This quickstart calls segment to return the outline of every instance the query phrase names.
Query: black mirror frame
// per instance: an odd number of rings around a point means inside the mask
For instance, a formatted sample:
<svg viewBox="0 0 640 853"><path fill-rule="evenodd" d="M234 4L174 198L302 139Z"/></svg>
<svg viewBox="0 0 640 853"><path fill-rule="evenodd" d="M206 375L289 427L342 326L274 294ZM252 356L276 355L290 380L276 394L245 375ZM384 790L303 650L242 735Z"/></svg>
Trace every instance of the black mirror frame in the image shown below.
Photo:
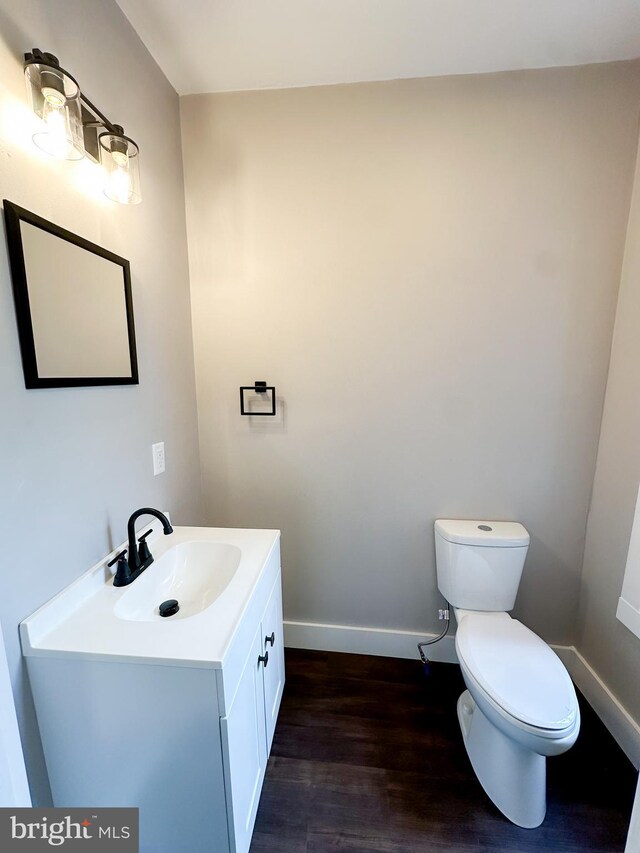
<svg viewBox="0 0 640 853"><path fill-rule="evenodd" d="M3 201L7 235L7 240L15 307L25 384L27 389L124 385L139 384L133 305L129 261L5 199ZM21 222L28 223L122 267L128 335L131 375L124 377L81 377L43 378L38 375L38 369L22 237L20 227Z"/></svg>

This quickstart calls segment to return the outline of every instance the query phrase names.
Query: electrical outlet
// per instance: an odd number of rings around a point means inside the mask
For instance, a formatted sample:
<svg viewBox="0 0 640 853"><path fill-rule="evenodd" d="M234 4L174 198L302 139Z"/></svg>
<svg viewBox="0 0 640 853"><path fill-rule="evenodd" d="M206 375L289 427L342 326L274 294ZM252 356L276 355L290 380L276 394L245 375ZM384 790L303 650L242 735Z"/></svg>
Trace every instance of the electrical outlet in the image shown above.
<svg viewBox="0 0 640 853"><path fill-rule="evenodd" d="M160 442L152 445L153 469L154 476L161 474L165 471L165 449L164 442Z"/></svg>
<svg viewBox="0 0 640 853"><path fill-rule="evenodd" d="M447 609L439 609L438 612L438 619L441 621L445 620L449 620L450 618L449 610Z"/></svg>

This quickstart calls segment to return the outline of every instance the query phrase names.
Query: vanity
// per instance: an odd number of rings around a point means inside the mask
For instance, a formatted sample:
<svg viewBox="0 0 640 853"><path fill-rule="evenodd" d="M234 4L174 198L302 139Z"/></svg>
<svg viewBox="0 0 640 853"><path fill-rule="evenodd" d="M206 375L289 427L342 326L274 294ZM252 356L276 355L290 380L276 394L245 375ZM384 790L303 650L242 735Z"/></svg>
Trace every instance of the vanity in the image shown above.
<svg viewBox="0 0 640 853"><path fill-rule="evenodd" d="M134 806L140 808L140 850L144 853L248 853L285 680L283 639L279 531L176 527L170 536L162 536L160 523L154 520L147 540L155 561L129 586L114 588L110 554L21 624L21 634L55 806ZM160 617L159 604L175 598L181 608L170 617Z"/></svg>

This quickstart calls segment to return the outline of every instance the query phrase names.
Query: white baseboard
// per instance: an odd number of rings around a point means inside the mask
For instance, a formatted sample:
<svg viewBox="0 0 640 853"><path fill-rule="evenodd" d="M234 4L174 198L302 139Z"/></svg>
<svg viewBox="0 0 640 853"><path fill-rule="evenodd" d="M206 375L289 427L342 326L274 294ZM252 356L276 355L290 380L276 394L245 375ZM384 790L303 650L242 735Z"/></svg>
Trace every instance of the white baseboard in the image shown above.
<svg viewBox="0 0 640 853"><path fill-rule="evenodd" d="M625 850L625 853L639 853L640 849L640 781L636 790L636 794L631 818Z"/></svg>
<svg viewBox="0 0 640 853"><path fill-rule="evenodd" d="M636 769L640 768L640 726L627 711L595 671L576 649L571 648L573 660L565 663L575 683Z"/></svg>
<svg viewBox="0 0 640 853"><path fill-rule="evenodd" d="M417 643L423 640L433 639L436 635L386 629L285 621L284 626L285 646L302 649L418 659ZM635 767L640 769L640 727L583 657L573 646L557 646L552 646L565 665L576 685ZM454 634L448 634L444 639L424 649L428 658L436 662L457 663Z"/></svg>
<svg viewBox="0 0 640 853"><path fill-rule="evenodd" d="M418 660L417 644L422 641L432 639L437 635L431 634L361 627L285 621L284 626L285 646L302 649L383 656ZM448 635L440 641L424 649L428 659L438 662L457 663L453 635Z"/></svg>

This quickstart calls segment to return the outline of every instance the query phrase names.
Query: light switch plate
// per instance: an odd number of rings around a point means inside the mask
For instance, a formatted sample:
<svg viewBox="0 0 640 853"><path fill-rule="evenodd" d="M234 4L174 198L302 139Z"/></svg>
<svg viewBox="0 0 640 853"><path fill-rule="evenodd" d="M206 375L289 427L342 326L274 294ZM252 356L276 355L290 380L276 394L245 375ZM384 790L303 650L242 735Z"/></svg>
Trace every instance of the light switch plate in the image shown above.
<svg viewBox="0 0 640 853"><path fill-rule="evenodd" d="M165 449L164 442L160 442L152 445L153 467L154 476L161 474L165 471Z"/></svg>

